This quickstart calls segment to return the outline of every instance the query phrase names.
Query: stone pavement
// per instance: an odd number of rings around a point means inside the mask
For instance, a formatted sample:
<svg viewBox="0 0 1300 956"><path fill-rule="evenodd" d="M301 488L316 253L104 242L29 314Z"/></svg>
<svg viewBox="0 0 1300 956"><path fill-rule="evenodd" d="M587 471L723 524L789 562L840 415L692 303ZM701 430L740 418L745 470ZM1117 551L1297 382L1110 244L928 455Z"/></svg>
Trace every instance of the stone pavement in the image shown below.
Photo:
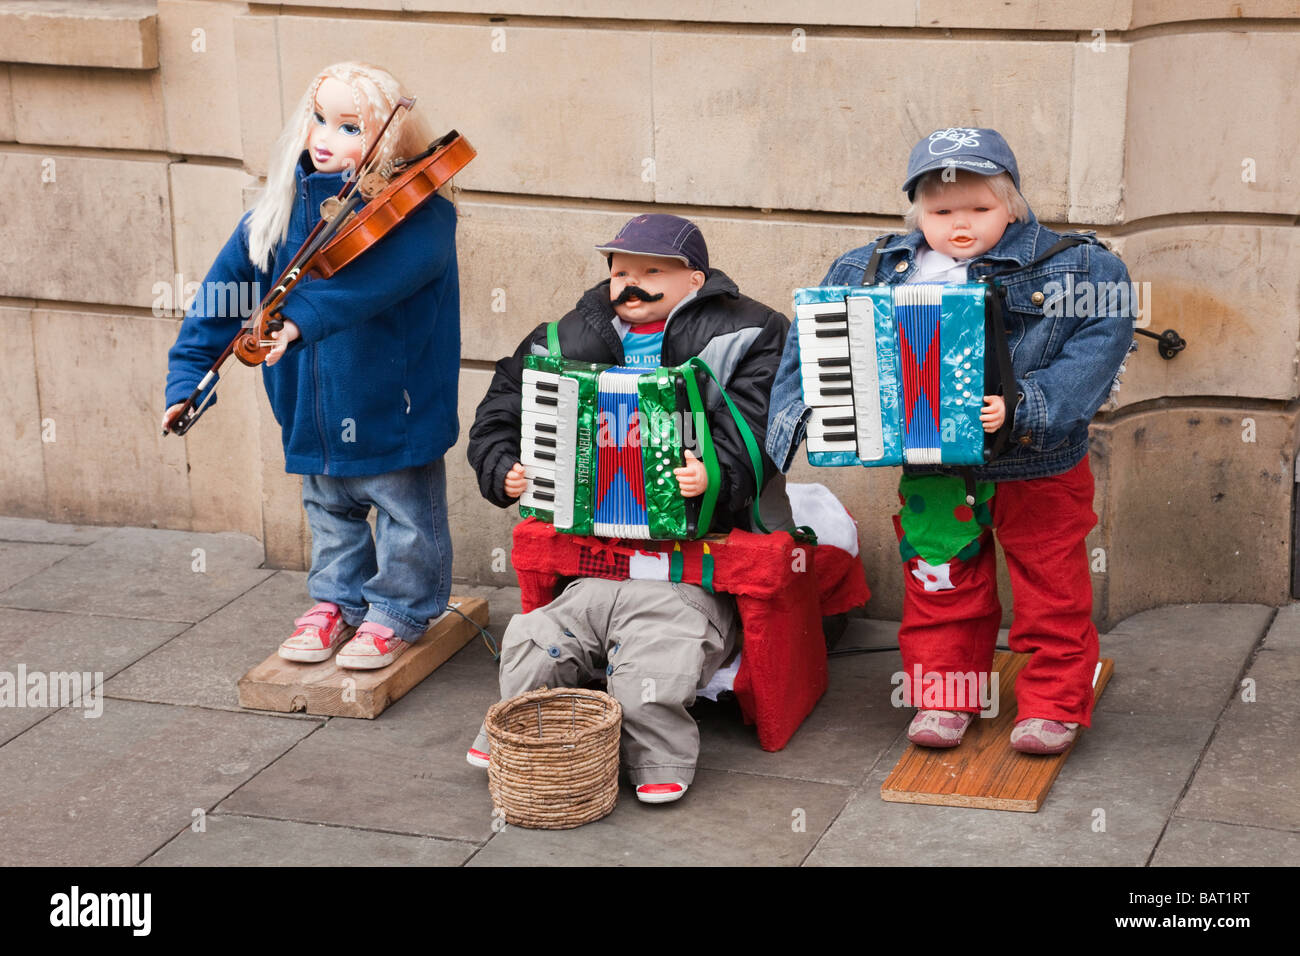
<svg viewBox="0 0 1300 956"><path fill-rule="evenodd" d="M1102 638L1102 653L1116 659L1115 677L1041 812L1030 814L884 803L879 787L901 753L909 714L889 705L896 650L832 656L830 691L783 752L764 753L733 705L699 704L703 748L696 783L680 804L640 806L625 785L613 815L571 831L495 830L484 773L467 765L462 756L496 691L494 662L476 640L375 721L248 712L237 704L236 679L275 648L292 617L308 606L304 574L263 569L261 545L247 536L119 528L87 528L0 517L0 673L103 672L103 707L0 706L0 865L89 865L592 864L686 865L1003 864L1225 865L1300 864L1300 750L1294 746L1300 690L1300 603L1282 608L1218 604L1164 607L1131 617ZM853 620L838 649L892 647L897 624ZM488 598L497 637L518 605L517 589L457 587L456 591Z"/></svg>

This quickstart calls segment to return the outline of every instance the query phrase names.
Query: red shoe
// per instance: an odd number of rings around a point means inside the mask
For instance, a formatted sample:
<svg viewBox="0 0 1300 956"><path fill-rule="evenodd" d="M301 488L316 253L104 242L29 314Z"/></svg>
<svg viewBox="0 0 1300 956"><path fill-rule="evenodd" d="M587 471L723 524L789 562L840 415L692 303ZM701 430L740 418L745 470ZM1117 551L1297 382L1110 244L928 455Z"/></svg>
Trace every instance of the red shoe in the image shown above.
<svg viewBox="0 0 1300 956"><path fill-rule="evenodd" d="M970 712L958 712L922 709L918 711L908 728L907 737L913 744L933 748L950 748L958 746L975 715Z"/></svg>
<svg viewBox="0 0 1300 956"><path fill-rule="evenodd" d="M355 630L343 621L341 609L331 602L321 602L312 607L306 614L295 620L296 631L278 647L278 655L283 659L298 662L318 662L328 660Z"/></svg>
<svg viewBox="0 0 1300 956"><path fill-rule="evenodd" d="M467 762L472 766L484 769L488 768L490 763L490 754L471 748L467 751L466 758Z"/></svg>
<svg viewBox="0 0 1300 956"><path fill-rule="evenodd" d="M1069 749L1076 737L1079 724L1062 722L1040 718L1027 718L1016 722L1010 736L1011 747L1019 752L1048 755L1061 753Z"/></svg>
<svg viewBox="0 0 1300 956"><path fill-rule="evenodd" d="M389 665L409 647L408 643L396 637L393 630L373 622L365 621L357 630L355 635L339 654L335 664L340 668L357 669L378 669Z"/></svg>
<svg viewBox="0 0 1300 956"><path fill-rule="evenodd" d="M687 784L679 782L670 782L668 783L644 784L636 787L636 796L641 802L654 804L672 802L681 798L688 788Z"/></svg>

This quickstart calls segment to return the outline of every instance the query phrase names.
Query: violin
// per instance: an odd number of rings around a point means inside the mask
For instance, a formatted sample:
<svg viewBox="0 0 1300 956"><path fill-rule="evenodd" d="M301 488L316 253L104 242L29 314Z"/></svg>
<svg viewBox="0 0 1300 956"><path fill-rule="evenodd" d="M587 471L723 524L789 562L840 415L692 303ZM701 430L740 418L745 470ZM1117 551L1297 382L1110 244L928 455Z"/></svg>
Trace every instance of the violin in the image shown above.
<svg viewBox="0 0 1300 956"><path fill-rule="evenodd" d="M184 435L210 406L221 365L233 354L241 363L251 367L262 363L277 343L269 335L282 329L285 321L279 311L286 296L305 275L327 280L382 239L429 199L476 156L476 150L454 129L413 157L393 160L391 180L374 171L364 172L345 183L339 194L322 204L322 218L259 305L252 326L243 329L228 345L162 432ZM398 110L411 108L415 100L401 98L360 165L366 171L379 144Z"/></svg>

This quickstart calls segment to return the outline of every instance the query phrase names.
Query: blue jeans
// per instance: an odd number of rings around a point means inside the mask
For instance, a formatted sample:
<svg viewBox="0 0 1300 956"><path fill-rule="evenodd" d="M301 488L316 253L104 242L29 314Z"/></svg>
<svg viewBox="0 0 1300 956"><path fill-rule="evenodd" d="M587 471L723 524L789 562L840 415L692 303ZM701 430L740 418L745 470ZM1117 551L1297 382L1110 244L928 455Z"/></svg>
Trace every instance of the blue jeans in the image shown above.
<svg viewBox="0 0 1300 956"><path fill-rule="evenodd" d="M312 533L312 566L308 576L308 590L314 601L338 604L347 623L357 627L365 620L391 628L400 639L414 642L426 631L429 620L445 612L451 589L452 545L448 526L444 461L440 458L432 463L374 476L340 477L309 475L303 476L303 500ZM374 540L367 519L372 505L377 510Z"/></svg>

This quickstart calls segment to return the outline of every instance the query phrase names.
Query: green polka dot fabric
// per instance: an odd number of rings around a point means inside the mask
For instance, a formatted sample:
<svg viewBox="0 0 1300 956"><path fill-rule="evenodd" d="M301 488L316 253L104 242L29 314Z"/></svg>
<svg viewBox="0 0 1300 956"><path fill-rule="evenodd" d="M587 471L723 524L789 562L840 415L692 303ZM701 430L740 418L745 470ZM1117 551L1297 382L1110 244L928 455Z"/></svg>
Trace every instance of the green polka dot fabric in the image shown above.
<svg viewBox="0 0 1300 956"><path fill-rule="evenodd" d="M965 560L978 553L980 533L991 524L990 502L996 487L993 482L977 482L975 486L976 503L973 508L966 503L966 487L962 478L940 474L923 475L902 475L899 486L900 511L899 516L903 534L900 544L900 555L904 561L918 556L929 564L940 565L954 558Z"/></svg>

